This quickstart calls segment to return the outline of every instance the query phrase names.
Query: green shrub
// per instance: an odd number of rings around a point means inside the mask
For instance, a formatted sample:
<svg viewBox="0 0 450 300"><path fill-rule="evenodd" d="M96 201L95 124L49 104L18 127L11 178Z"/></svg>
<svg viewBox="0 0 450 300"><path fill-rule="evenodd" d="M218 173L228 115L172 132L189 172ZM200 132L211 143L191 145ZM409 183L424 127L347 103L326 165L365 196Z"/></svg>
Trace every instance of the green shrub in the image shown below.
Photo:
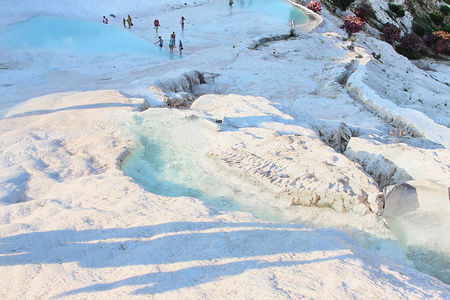
<svg viewBox="0 0 450 300"><path fill-rule="evenodd" d="M443 22L445 17L443 13L440 11L435 11L429 15L432 20L434 24L439 25L441 25Z"/></svg>
<svg viewBox="0 0 450 300"><path fill-rule="evenodd" d="M418 21L415 20L413 23L412 27L412 31L419 36L423 37L423 36L427 34L431 34L433 32L432 28L425 24L425 23Z"/></svg>
<svg viewBox="0 0 450 300"><path fill-rule="evenodd" d="M389 7L390 11L394 13L397 17L401 17L400 18L405 16L405 12L403 7L402 5L389 3Z"/></svg>
<svg viewBox="0 0 450 300"><path fill-rule="evenodd" d="M337 7L341 10L343 11L347 10L347 8L355 1L353 0L332 0L332 4Z"/></svg>
<svg viewBox="0 0 450 300"><path fill-rule="evenodd" d="M446 5L442 5L439 10L443 13L444 16L448 16L450 13L450 7Z"/></svg>
<svg viewBox="0 0 450 300"><path fill-rule="evenodd" d="M375 59L380 60L381 56L381 54L377 54L374 52L372 52L372 55Z"/></svg>

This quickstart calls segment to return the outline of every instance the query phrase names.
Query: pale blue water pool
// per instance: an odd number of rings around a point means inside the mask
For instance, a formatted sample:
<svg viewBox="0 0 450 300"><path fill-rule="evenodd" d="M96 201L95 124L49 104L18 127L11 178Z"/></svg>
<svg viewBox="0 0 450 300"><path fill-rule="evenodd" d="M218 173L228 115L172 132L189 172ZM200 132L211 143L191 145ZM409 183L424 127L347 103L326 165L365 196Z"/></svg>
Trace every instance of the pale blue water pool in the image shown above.
<svg viewBox="0 0 450 300"><path fill-rule="evenodd" d="M292 5L282 0L247 0L243 1L235 0L234 2L236 7L247 7L251 9L261 13L271 18L279 20L287 24L292 20L298 25L304 23L308 21L308 17L299 9Z"/></svg>
<svg viewBox="0 0 450 300"><path fill-rule="evenodd" d="M15 50L50 51L66 52L70 54L89 55L96 55L116 53L130 53L156 57L167 56L154 44L134 34L128 30L99 22L95 22L48 16L35 16L24 21L10 25L0 30L0 46ZM232 8L233 12L251 15L269 23L274 22L287 25L291 19L297 24L305 23L308 19L301 10L283 1L277 0L251 0L241 1L237 0ZM240 31L253 26L250 22L246 24L239 24ZM233 19L228 16L226 20L231 23Z"/></svg>
<svg viewBox="0 0 450 300"><path fill-rule="evenodd" d="M179 113L156 109L151 109L142 116L135 116L136 123L131 128L135 133L140 145L124 162L122 166L122 171L150 192L163 196L174 197L180 197L184 196L196 198L206 202L219 209L230 211L249 211L265 219L278 221L282 220L282 213L275 208L271 209L265 205L262 197L254 192L245 189L236 179L218 172L217 168L211 167L211 162L197 149L203 145L205 138L200 135L196 135L195 121L188 121ZM180 134L189 138L180 138Z"/></svg>
<svg viewBox="0 0 450 300"><path fill-rule="evenodd" d="M28 19L22 22L10 25L0 30L0 45L10 49L39 50L64 52L85 55L93 55L117 53L131 53L145 55L157 56L161 55L159 49L147 41L131 33L127 30L102 23L47 16L37 16Z"/></svg>

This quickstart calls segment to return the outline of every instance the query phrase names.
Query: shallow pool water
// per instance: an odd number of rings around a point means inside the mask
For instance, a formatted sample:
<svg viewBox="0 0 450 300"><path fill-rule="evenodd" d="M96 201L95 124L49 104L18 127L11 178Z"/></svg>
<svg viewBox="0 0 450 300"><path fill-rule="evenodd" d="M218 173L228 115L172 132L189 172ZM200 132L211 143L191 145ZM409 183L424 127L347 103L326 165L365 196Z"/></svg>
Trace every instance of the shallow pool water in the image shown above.
<svg viewBox="0 0 450 300"><path fill-rule="evenodd" d="M102 23L47 16L36 16L28 19L22 22L10 25L0 30L0 45L11 49L38 50L64 52L86 55L94 55L114 53L128 53L157 56L161 55L159 49L147 41L131 33L127 30Z"/></svg>
<svg viewBox="0 0 450 300"><path fill-rule="evenodd" d="M36 16L0 29L0 46L15 50L48 51L66 52L70 54L91 55L100 55L114 53L129 53L157 57L167 57L164 52L152 43L121 27L117 27L99 22L95 22L48 16ZM308 19L301 10L283 1L277 0L237 0L230 12L248 14L268 22L276 22L287 25L291 19L297 24L305 23ZM247 29L238 24L239 30ZM224 21L232 22L229 16ZM252 24L246 24L250 29Z"/></svg>
<svg viewBox="0 0 450 300"><path fill-rule="evenodd" d="M195 133L196 127L196 121L190 121L173 111L156 109L148 112L146 117L136 117L136 124L132 127L141 145L123 163L122 170L147 190L153 193L170 197L179 197L184 196L193 197L204 201L221 210L236 211L248 211L268 220L281 221L284 216L276 209L265 206L262 197L253 191L246 190L244 185L240 185L235 178L222 174L210 166L211 162L198 151L206 140ZM191 139L183 139L178 135L191 136Z"/></svg>
<svg viewBox="0 0 450 300"><path fill-rule="evenodd" d="M244 8L246 7L261 13L271 18L279 20L287 24L292 20L298 25L304 23L308 20L307 16L299 9L292 5L282 0L235 0L234 8Z"/></svg>

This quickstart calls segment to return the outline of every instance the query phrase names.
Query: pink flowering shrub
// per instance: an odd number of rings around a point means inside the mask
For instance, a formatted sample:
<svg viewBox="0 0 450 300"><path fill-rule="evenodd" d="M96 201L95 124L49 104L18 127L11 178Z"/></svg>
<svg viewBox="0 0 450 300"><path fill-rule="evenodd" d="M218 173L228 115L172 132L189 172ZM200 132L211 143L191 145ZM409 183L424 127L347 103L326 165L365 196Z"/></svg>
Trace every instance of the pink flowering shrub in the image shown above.
<svg viewBox="0 0 450 300"><path fill-rule="evenodd" d="M420 52L422 51L423 45L423 41L421 38L414 34L405 34L400 40L400 45L397 50L399 51L396 51L407 57L412 59L416 59L420 57Z"/></svg>
<svg viewBox="0 0 450 300"><path fill-rule="evenodd" d="M314 1L310 2L307 6L307 8L311 10L316 13L319 13L321 10L321 3L318 1Z"/></svg>
<svg viewBox="0 0 450 300"><path fill-rule="evenodd" d="M364 24L364 21L360 18L353 15L349 15L345 18L344 23L344 25L343 26L349 35L359 32L362 28Z"/></svg>
<svg viewBox="0 0 450 300"><path fill-rule="evenodd" d="M391 43L400 39L401 29L398 27L390 23L385 23L381 34L383 38L386 42Z"/></svg>
<svg viewBox="0 0 450 300"><path fill-rule="evenodd" d="M434 45L430 47L439 53L450 54L450 33L445 31L440 30L442 31L437 31L432 33L432 34L435 39Z"/></svg>
<svg viewBox="0 0 450 300"><path fill-rule="evenodd" d="M435 45L434 49L439 53L441 53L445 54L450 55L450 40L448 39L439 39Z"/></svg>

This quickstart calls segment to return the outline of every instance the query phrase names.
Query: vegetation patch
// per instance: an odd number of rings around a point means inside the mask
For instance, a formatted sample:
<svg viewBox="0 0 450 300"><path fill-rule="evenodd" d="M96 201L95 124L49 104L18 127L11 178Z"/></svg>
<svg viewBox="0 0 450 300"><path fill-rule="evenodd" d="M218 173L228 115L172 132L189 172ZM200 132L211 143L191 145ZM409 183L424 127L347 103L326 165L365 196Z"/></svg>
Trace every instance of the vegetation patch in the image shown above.
<svg viewBox="0 0 450 300"><path fill-rule="evenodd" d="M443 24L444 19L445 17L443 13L440 11L439 10L432 12L430 15L430 17L434 24L439 25Z"/></svg>
<svg viewBox="0 0 450 300"><path fill-rule="evenodd" d="M385 41L391 44L394 42L399 40L401 32L401 29L395 25L390 23L385 23L383 27L383 31L382 31L381 35Z"/></svg>
<svg viewBox="0 0 450 300"><path fill-rule="evenodd" d="M395 14L396 16L400 18L405 16L405 11L402 5L398 4L389 3L389 10Z"/></svg>
<svg viewBox="0 0 450 300"><path fill-rule="evenodd" d="M348 15L345 19L344 21L344 25L343 26L349 35L350 36L354 33L356 33L360 31L363 28L364 22L362 19L356 16L352 15Z"/></svg>
<svg viewBox="0 0 450 300"><path fill-rule="evenodd" d="M375 12L373 9L369 4L365 3L362 3L357 6L355 11L355 15L360 18L364 21L366 22L370 19L375 19L376 15L375 16Z"/></svg>
<svg viewBox="0 0 450 300"><path fill-rule="evenodd" d="M347 8L355 1L353 0L330 0L332 1L332 5L338 8L343 11L347 10Z"/></svg>
<svg viewBox="0 0 450 300"><path fill-rule="evenodd" d="M433 29L428 25L424 22L415 18L412 25L412 31L419 36L422 37L433 32Z"/></svg>
<svg viewBox="0 0 450 300"><path fill-rule="evenodd" d="M400 44L397 48L396 50L401 54L411 59L417 59L421 57L421 53L424 45L423 41L420 37L413 33L409 34L407 34L402 36L400 40Z"/></svg>
<svg viewBox="0 0 450 300"><path fill-rule="evenodd" d="M442 13L444 16L448 16L450 13L450 7L446 5L442 5L439 9Z"/></svg>
<svg viewBox="0 0 450 300"><path fill-rule="evenodd" d="M316 13L319 13L320 12L322 8L321 7L321 3L318 1L314 1L310 2L307 6L307 8L311 10Z"/></svg>

